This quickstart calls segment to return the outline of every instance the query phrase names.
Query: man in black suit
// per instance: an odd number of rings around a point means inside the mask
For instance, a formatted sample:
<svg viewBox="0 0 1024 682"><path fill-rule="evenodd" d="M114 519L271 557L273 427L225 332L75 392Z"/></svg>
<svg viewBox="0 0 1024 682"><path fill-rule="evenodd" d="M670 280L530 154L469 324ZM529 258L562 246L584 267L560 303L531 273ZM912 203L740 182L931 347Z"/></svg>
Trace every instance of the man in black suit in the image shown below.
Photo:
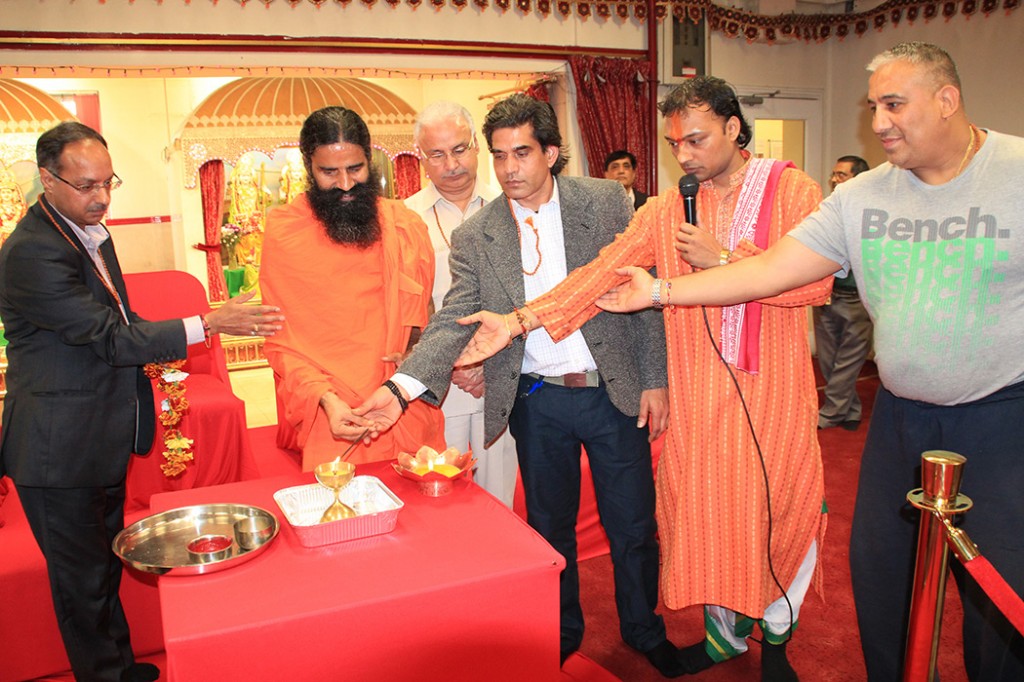
<svg viewBox="0 0 1024 682"><path fill-rule="evenodd" d="M272 306L242 306L253 294L243 294L204 316L150 323L132 313L114 246L101 221L108 208L111 193L123 183L114 172L104 137L81 123L65 122L41 135L35 151L44 192L0 250L0 312L8 341L7 395L4 403L0 471L13 479L29 523L46 560L58 624L75 677L79 680L114 682L158 679L156 666L134 663L127 623L118 594L122 566L111 550L112 539L123 527L126 472L131 452L147 454L154 438L155 420L152 390L141 366L185 357L188 343L202 342L214 333L272 335L283 319Z"/></svg>
<svg viewBox="0 0 1024 682"><path fill-rule="evenodd" d="M636 176L637 162L635 156L627 150L617 150L612 152L606 157L604 166L605 170L604 175L606 179L614 180L623 185L632 203L636 211L647 202L648 196L634 187Z"/></svg>

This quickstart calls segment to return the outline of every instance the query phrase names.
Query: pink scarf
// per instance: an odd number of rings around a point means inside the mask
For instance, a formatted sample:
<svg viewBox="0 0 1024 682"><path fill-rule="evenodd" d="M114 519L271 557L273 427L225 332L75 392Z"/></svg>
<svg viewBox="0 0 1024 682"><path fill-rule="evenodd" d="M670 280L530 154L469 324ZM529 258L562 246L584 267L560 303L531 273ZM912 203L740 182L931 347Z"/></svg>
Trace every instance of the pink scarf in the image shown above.
<svg viewBox="0 0 1024 682"><path fill-rule="evenodd" d="M742 240L748 240L760 249L767 249L768 243L773 202L783 170L795 165L791 162L768 159L751 158L730 227L728 249L734 251ZM723 308L721 335L721 349L725 360L739 369L754 375L758 374L761 318L761 304L756 301Z"/></svg>

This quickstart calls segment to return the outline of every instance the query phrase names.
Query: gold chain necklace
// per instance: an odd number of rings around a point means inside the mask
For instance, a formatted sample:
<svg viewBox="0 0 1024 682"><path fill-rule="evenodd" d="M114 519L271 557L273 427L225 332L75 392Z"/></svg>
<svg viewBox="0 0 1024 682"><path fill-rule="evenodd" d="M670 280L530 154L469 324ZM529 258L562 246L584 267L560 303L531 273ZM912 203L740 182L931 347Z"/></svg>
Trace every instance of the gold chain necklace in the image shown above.
<svg viewBox="0 0 1024 682"><path fill-rule="evenodd" d="M525 221L533 232L535 239L535 246L538 257L537 263L531 272L520 266L524 275L529 276L533 276L539 271L543 258L540 247L539 232L533 221L533 216L528 216ZM516 215L510 198L506 197L512 217L516 224L520 247L522 253L522 231L520 223Z"/></svg>
<svg viewBox="0 0 1024 682"><path fill-rule="evenodd" d="M968 145L956 173L953 177L958 177L963 171L973 151L977 151L974 149L976 138L976 132L977 130L973 124L969 124L970 132L970 137ZM980 131L977 134L977 139L980 143Z"/></svg>

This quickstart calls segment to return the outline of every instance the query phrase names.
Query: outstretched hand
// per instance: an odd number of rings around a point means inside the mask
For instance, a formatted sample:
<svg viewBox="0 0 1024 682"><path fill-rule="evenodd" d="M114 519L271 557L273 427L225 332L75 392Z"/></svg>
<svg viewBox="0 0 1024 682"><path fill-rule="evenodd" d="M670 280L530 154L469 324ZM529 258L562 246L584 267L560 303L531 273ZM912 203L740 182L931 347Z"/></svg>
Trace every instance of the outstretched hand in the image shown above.
<svg viewBox="0 0 1024 682"><path fill-rule="evenodd" d="M232 298L205 315L205 319L210 328L211 334L223 333L246 336L272 336L280 329L285 318L278 307L266 305L245 305L256 294L253 290Z"/></svg>
<svg viewBox="0 0 1024 682"><path fill-rule="evenodd" d="M458 324L467 325L479 323L477 330L455 362L455 367L477 364L493 356L511 344L512 335L512 324L521 329L518 324L506 320L504 316L488 311L481 311L472 315L457 320Z"/></svg>
<svg viewBox="0 0 1024 682"><path fill-rule="evenodd" d="M352 410L353 415L368 420L373 423L376 434L383 433L392 427L402 415L402 409L395 395L385 386L380 386L361 405Z"/></svg>
<svg viewBox="0 0 1024 682"><path fill-rule="evenodd" d="M630 277L629 281L611 289L597 299L596 305L603 310L611 312L631 312L651 307L652 303L651 293L654 278L644 269L637 267L630 266L616 269L615 274Z"/></svg>

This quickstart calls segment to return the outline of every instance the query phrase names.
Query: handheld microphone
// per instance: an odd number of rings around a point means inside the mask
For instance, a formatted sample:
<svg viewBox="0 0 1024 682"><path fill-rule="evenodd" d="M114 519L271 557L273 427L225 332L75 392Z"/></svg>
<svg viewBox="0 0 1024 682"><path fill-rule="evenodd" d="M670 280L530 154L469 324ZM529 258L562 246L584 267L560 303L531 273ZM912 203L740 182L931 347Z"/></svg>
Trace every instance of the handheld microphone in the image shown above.
<svg viewBox="0 0 1024 682"><path fill-rule="evenodd" d="M678 185L679 191L684 201L685 221L692 225L697 225L697 213L695 200L699 189L699 182L695 175L691 174L687 174L680 178Z"/></svg>

